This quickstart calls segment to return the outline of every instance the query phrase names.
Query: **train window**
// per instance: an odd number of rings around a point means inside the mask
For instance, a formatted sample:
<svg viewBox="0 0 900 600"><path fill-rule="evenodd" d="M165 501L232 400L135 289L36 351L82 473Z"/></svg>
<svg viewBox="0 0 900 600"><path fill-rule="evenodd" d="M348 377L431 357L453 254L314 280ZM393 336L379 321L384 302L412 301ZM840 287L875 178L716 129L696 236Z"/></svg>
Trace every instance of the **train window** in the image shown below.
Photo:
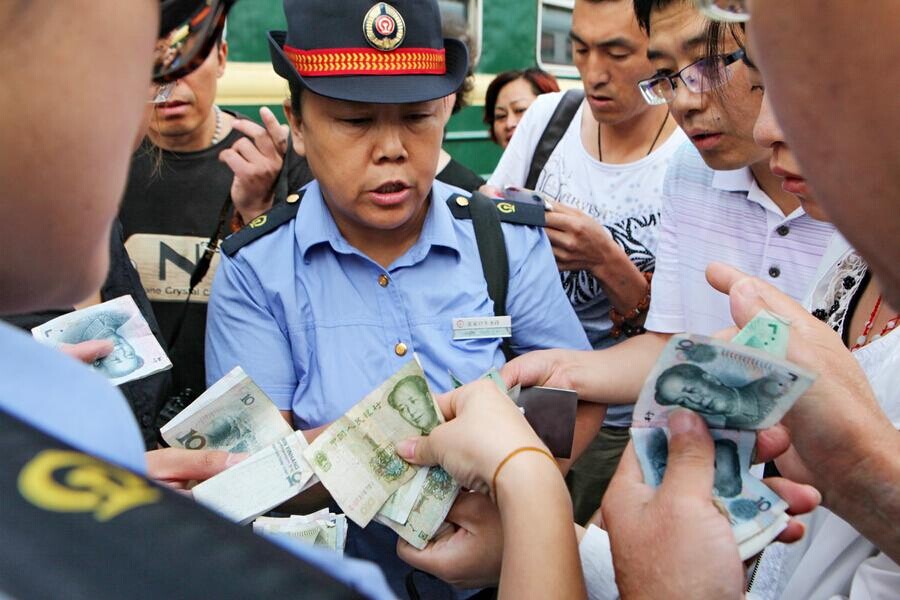
<svg viewBox="0 0 900 600"><path fill-rule="evenodd" d="M538 62L541 67L557 75L570 76L577 76L577 71L574 67L571 42L569 36L571 28L574 0L544 0L540 2L538 37Z"/></svg>
<svg viewBox="0 0 900 600"><path fill-rule="evenodd" d="M472 64L476 65L480 56L481 38L481 10L482 0L438 0L445 36L458 38L468 42L472 55Z"/></svg>

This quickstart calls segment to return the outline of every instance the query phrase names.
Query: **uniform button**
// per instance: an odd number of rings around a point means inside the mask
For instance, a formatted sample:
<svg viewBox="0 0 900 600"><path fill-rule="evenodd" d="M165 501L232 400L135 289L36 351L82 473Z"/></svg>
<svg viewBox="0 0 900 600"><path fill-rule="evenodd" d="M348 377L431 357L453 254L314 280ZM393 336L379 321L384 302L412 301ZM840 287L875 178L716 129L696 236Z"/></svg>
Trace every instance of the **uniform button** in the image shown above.
<svg viewBox="0 0 900 600"><path fill-rule="evenodd" d="M789 226L785 225L780 225L776 230L776 231L779 235L783 237L788 235L790 231L790 230Z"/></svg>
<svg viewBox="0 0 900 600"><path fill-rule="evenodd" d="M287 195L286 202L289 204L293 204L299 201L301 195L297 194L292 194L288 196Z"/></svg>
<svg viewBox="0 0 900 600"><path fill-rule="evenodd" d="M456 204L461 207L467 207L469 204L469 200L466 198L462 196L457 196L456 200Z"/></svg>
<svg viewBox="0 0 900 600"><path fill-rule="evenodd" d="M394 348L396 355L402 357L406 355L408 351L408 346L404 343L401 342L396 344Z"/></svg>
<svg viewBox="0 0 900 600"><path fill-rule="evenodd" d="M378 279L378 284L383 288L388 286L390 282L390 281L389 277L385 274L381 274Z"/></svg>
<svg viewBox="0 0 900 600"><path fill-rule="evenodd" d="M771 278L777 278L780 276L781 272L780 268L776 266L771 266L768 272Z"/></svg>

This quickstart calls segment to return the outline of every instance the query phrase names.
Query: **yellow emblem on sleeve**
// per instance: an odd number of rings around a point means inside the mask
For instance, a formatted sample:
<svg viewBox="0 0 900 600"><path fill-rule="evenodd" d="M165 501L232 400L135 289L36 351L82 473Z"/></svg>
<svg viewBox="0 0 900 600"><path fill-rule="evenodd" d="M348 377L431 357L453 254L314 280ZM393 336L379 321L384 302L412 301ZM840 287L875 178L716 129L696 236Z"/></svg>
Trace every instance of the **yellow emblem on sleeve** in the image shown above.
<svg viewBox="0 0 900 600"><path fill-rule="evenodd" d="M505 214L511 214L516 212L516 208L513 204L505 202L501 202L497 204L497 209L501 212Z"/></svg>
<svg viewBox="0 0 900 600"><path fill-rule="evenodd" d="M161 499L161 493L142 478L124 469L113 466L79 452L58 450L46 450L41 452L24 466L18 477L18 489L23 498L38 508L51 512L70 513L92 513L96 520L102 522L108 521L131 509L157 502Z"/></svg>
<svg viewBox="0 0 900 600"><path fill-rule="evenodd" d="M400 13L392 6L383 2L379 2L366 13L363 24L363 33L368 43L375 49L387 52L394 50L401 45L405 38L406 32L406 25Z"/></svg>
<svg viewBox="0 0 900 600"><path fill-rule="evenodd" d="M257 217L250 222L249 225L250 228L258 228L264 226L267 221L267 215L262 215Z"/></svg>

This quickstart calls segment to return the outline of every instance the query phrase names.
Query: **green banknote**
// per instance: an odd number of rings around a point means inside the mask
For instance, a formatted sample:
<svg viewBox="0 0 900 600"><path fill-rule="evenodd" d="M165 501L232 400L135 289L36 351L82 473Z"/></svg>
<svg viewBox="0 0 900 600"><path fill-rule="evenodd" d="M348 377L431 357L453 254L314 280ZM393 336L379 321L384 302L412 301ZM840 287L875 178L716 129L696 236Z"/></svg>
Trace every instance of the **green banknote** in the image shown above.
<svg viewBox="0 0 900 600"><path fill-rule="evenodd" d="M398 522L380 514L375 517L376 521L385 525L390 528L412 545L419 549L423 549L442 525L459 492L460 488L453 478L440 466L429 467L425 483L405 522Z"/></svg>
<svg viewBox="0 0 900 600"><path fill-rule="evenodd" d="M790 323L787 319L773 314L763 309L732 339L732 343L764 351L781 359L786 358L790 327Z"/></svg>

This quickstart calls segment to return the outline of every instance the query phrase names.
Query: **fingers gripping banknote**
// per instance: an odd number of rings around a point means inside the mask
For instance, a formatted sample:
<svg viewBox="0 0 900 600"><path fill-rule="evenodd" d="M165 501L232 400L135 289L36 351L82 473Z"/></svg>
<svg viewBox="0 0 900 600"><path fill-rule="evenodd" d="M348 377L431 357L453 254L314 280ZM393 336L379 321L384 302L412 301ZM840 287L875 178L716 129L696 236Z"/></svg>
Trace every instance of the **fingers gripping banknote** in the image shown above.
<svg viewBox="0 0 900 600"><path fill-rule="evenodd" d="M53 346L65 344L75 344L95 340L107 340L113 343L113 351L108 355L93 362L93 367L107 377L115 385L137 380L171 368L172 364L155 337L131 296L123 296L107 302L63 315L32 329L32 335L41 343Z"/></svg>
<svg viewBox="0 0 900 600"><path fill-rule="evenodd" d="M430 392L423 371L417 361L412 360L330 426L305 450L304 455L322 482L348 517L362 527L367 525L397 490L416 476L417 469L400 458L395 451L395 444L401 440L427 434L444 420ZM422 495L425 488L418 489L414 486L408 489L410 494ZM393 513L399 518L403 517L404 506ZM397 504L413 507L406 501L398 500Z"/></svg>

